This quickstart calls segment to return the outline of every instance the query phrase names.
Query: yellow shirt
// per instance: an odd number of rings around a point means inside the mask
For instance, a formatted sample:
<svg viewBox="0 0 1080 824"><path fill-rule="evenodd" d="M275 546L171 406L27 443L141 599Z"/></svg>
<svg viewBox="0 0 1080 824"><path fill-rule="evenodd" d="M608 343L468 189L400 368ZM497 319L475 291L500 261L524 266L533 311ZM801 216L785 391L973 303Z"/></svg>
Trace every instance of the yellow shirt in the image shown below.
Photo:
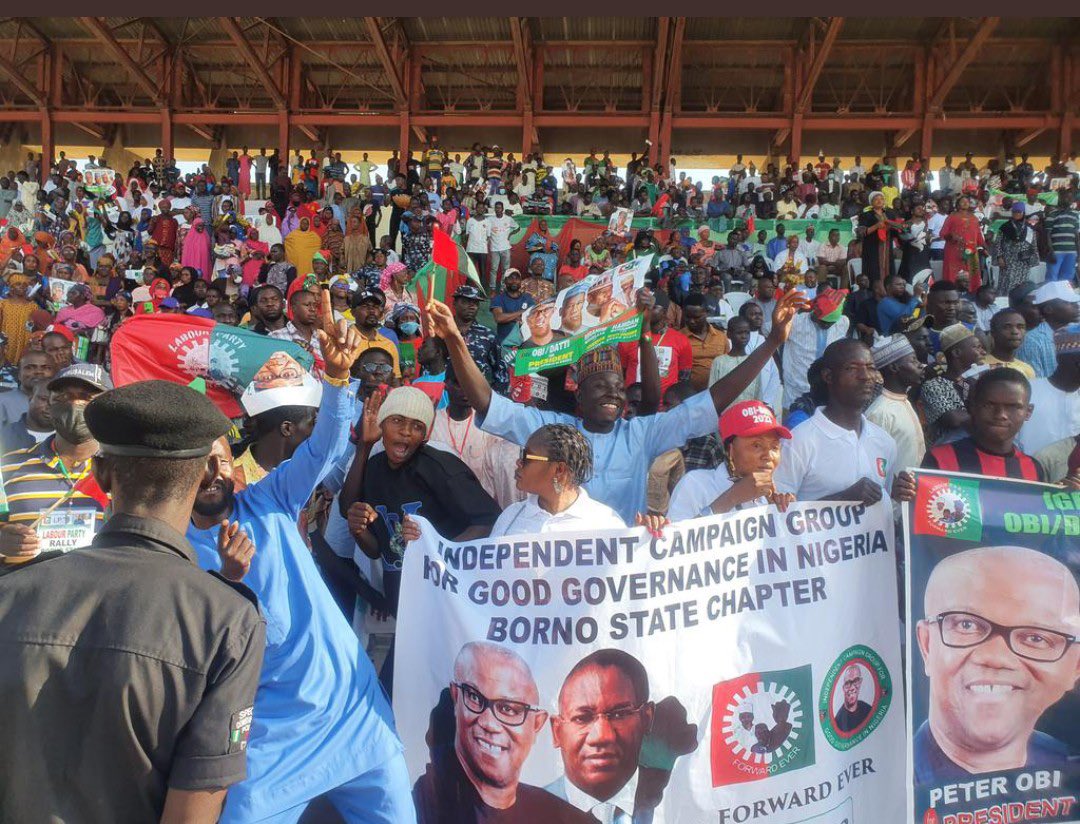
<svg viewBox="0 0 1080 824"><path fill-rule="evenodd" d="M690 378L690 382L696 392L708 388L710 371L715 358L728 352L729 344L726 333L717 329L710 324L706 324L705 338L700 338L692 333L687 328L682 330L688 339L693 357Z"/></svg>
<svg viewBox="0 0 1080 824"><path fill-rule="evenodd" d="M1025 376L1029 381L1034 380L1036 376L1033 367L1026 362L1016 359L1009 361L1003 361L996 358L991 354L986 354L983 360L984 365L992 367L1007 367L1015 369Z"/></svg>

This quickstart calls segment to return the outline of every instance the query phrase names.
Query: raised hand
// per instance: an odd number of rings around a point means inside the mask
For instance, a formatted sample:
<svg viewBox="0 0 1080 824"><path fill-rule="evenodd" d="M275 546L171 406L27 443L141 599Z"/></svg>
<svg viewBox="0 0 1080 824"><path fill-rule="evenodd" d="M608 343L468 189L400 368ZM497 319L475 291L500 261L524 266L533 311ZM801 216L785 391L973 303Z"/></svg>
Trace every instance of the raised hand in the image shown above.
<svg viewBox="0 0 1080 824"><path fill-rule="evenodd" d="M809 301L799 292L794 289L785 293L778 299L772 315L772 327L768 337L779 345L785 343L789 336L792 322L798 313L809 308Z"/></svg>
<svg viewBox="0 0 1080 824"><path fill-rule="evenodd" d="M329 291L325 288L321 292L321 328L316 330L325 366L324 373L335 381L348 379L352 365L362 352L364 343L358 330L345 320L335 321Z"/></svg>
<svg viewBox="0 0 1080 824"><path fill-rule="evenodd" d="M456 336L460 336L460 332L454 319L452 312L447 305L436 299L430 299L425 306L428 330L428 334L447 340Z"/></svg>
<svg viewBox="0 0 1080 824"><path fill-rule="evenodd" d="M230 522L224 519L220 524L217 549L222 563L220 572L223 577L234 582L240 582L248 572L255 552L255 545L247 534L242 530L237 522Z"/></svg>
<svg viewBox="0 0 1080 824"><path fill-rule="evenodd" d="M381 429L378 423L378 413L384 398L383 392L376 390L365 402L361 417L360 444L370 447L381 439Z"/></svg>

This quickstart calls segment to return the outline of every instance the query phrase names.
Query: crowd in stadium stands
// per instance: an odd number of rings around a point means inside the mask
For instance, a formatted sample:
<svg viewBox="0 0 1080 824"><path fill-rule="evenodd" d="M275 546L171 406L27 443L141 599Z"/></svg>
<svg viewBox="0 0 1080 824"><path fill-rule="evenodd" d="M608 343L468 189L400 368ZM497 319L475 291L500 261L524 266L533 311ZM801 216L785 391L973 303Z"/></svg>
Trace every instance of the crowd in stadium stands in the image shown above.
<svg viewBox="0 0 1080 824"><path fill-rule="evenodd" d="M114 387L112 338L143 315L167 314L292 342L312 358L311 374L291 374L269 401L232 386L244 412L214 445L186 535L198 564L249 585L269 619L244 779L227 796L224 821L262 820L322 798L348 819L360 800L381 796L390 820L410 820L412 799L380 681L391 690L401 562L422 515L447 540L641 523L654 532L675 521L763 502L784 508L793 500L910 501L912 466L1080 486L1080 300L1076 282L1080 195L1076 154L1036 169L1027 156L945 162L933 171L927 158L782 163L738 157L727 174L694 182L672 157L666 167L648 165L648 145L620 169L605 151L554 161L535 151L520 158L496 145L449 151L432 135L423 151L390 157L386 179L368 156L351 165L330 149L285 159L268 150L230 152L222 168L184 175L163 152L124 171L95 156L83 163L29 155L25 167L0 178L0 443L6 508L0 546L10 581L63 561L42 552L42 515L86 511L93 553L110 533L108 499L82 487L93 456L117 449L101 420ZM576 364L517 375L517 354L561 338L551 327L551 298L584 278L651 254L646 283L629 301L644 317L640 340L587 352ZM164 758L152 761L162 777L117 790L118 796L145 791L159 814L166 790L222 788L238 780L234 761L213 761L200 781L170 781ZM419 284L445 234L461 248L458 282L444 294ZM35 783L0 755L0 787L32 794ZM217 535L220 522L236 522L254 541L254 553ZM0 691L0 727L33 712ZM122 820L133 807L101 801L99 820ZM5 656L0 684L9 689L17 656ZM143 464L114 470L116 490ZM38 757L20 746L5 748L14 760ZM14 634L0 608L0 643ZM284 779L301 771L316 777L304 785ZM475 810L492 810L482 791ZM135 735L115 747L140 747Z"/></svg>

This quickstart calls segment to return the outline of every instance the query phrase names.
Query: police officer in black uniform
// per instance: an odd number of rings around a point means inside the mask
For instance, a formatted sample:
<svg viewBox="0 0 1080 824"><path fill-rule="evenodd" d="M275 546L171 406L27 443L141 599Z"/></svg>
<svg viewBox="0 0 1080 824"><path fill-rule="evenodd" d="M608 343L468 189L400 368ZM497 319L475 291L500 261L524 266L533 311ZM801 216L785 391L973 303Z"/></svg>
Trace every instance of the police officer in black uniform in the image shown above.
<svg viewBox="0 0 1080 824"><path fill-rule="evenodd" d="M186 387L163 381L144 381L106 392L89 403L84 416L102 451L92 466L97 483L112 497L113 514L88 548L2 566L0 580L0 821L217 822L227 787L246 777L245 747L263 655L266 628L249 590L199 568L185 534L197 489L218 473L209 455L212 442L230 429L230 421L204 396ZM225 572L237 580L254 550L244 535L226 523L218 540Z"/></svg>

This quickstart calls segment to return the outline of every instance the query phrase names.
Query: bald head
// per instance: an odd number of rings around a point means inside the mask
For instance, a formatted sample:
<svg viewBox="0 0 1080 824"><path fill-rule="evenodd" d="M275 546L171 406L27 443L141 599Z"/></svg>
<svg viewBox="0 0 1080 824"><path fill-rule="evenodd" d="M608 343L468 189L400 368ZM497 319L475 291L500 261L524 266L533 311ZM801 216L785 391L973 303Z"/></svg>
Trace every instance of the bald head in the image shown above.
<svg viewBox="0 0 1080 824"><path fill-rule="evenodd" d="M1003 605L1012 603L1018 615L1041 615L1049 627L1073 633L1080 631L1080 587L1071 571L1058 560L1044 553L1023 547L1000 546L973 549L947 557L935 566L928 581L924 595L925 616L929 618L948 610L969 610L977 612L990 600ZM1040 624L1029 616L1027 623Z"/></svg>
<svg viewBox="0 0 1080 824"><path fill-rule="evenodd" d="M536 684L527 662L513 651L490 642L469 642L462 647L454 663L454 679L459 682L466 681L474 683L480 673L497 671L504 674L514 686L513 695L509 694L502 696L534 704L538 701L538 692Z"/></svg>

